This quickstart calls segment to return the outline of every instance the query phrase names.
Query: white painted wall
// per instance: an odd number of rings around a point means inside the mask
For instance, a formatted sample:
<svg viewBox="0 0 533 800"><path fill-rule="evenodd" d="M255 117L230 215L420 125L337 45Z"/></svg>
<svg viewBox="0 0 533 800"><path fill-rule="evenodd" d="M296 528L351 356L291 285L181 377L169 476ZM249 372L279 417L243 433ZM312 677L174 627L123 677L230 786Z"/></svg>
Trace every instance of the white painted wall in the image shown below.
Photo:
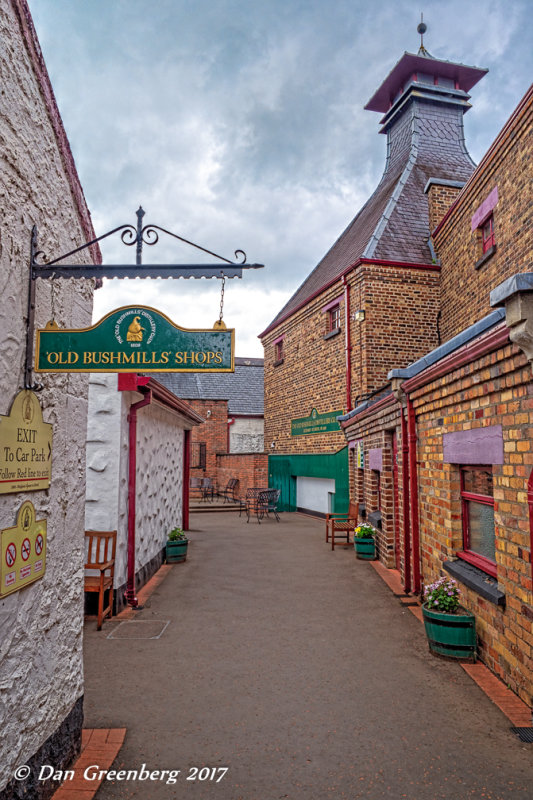
<svg viewBox="0 0 533 800"><path fill-rule="evenodd" d="M127 578L129 431L128 416L130 405L142 399L140 394L129 392L117 392L117 375L91 375L87 437L87 487L85 529L106 530L117 530L117 552L115 570L115 587L123 586ZM136 572L160 552L165 545L168 532L174 527L182 524L182 515L184 424L182 416L154 402L137 411L136 526Z"/></svg>
<svg viewBox="0 0 533 800"><path fill-rule="evenodd" d="M235 422L229 427L230 437L230 453L246 453L263 452L264 448L264 418L239 417L235 417Z"/></svg>
<svg viewBox="0 0 533 800"><path fill-rule="evenodd" d="M50 490L0 495L0 529L13 526L22 501L32 500L38 517L48 519L47 562L45 577L0 601L0 792L11 777L16 764L24 764L58 728L83 693L82 639L83 621L83 561L85 482L85 443L87 404L87 375L37 375L44 388L39 395L45 422L53 423L52 484ZM11 3L5 0L0 5L0 80L2 91L0 182L2 217L0 248L0 329L3 337L0 352L0 413L6 415L17 392L23 387L30 235L33 224L38 225L40 247L49 257L56 256L86 241L53 129ZM79 327L91 324L93 281L54 281L37 280L36 327L43 327L53 314L60 326Z"/></svg>
<svg viewBox="0 0 533 800"><path fill-rule="evenodd" d="M335 493L335 480L328 479L299 476L297 478L297 499L296 503L297 507L319 512L325 514L330 510L328 506L328 493Z"/></svg>

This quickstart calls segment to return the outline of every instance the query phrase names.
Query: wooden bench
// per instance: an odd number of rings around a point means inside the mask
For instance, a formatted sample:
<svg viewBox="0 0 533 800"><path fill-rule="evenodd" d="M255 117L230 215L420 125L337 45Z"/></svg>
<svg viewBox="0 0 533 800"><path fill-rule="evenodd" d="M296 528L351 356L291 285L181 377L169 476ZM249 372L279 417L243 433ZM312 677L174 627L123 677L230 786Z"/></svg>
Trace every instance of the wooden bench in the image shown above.
<svg viewBox="0 0 533 800"><path fill-rule="evenodd" d="M330 513L326 514L326 542L331 541L332 550L334 550L336 544L343 546L350 546L353 542L353 532L358 523L359 509L359 503L350 500L348 514Z"/></svg>
<svg viewBox="0 0 533 800"><path fill-rule="evenodd" d="M100 531L88 530L84 532L87 544L85 569L97 574L86 574L84 578L84 592L98 592L98 608L97 629L101 630L103 621L106 616L112 617L113 597L114 567L115 563L117 531ZM105 594L106 590L108 594L108 602L104 608Z"/></svg>

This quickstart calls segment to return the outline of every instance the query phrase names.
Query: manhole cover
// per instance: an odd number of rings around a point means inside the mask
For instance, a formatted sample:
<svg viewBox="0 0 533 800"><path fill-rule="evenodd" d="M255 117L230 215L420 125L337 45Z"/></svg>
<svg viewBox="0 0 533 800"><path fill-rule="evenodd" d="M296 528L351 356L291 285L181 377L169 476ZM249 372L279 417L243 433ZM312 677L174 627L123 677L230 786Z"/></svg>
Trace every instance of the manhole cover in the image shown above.
<svg viewBox="0 0 533 800"><path fill-rule="evenodd" d="M517 735L522 742L533 743L533 727L512 727L511 731Z"/></svg>
<svg viewBox="0 0 533 800"><path fill-rule="evenodd" d="M134 621L122 621L107 637L107 639L159 639L171 621L147 620L136 620Z"/></svg>

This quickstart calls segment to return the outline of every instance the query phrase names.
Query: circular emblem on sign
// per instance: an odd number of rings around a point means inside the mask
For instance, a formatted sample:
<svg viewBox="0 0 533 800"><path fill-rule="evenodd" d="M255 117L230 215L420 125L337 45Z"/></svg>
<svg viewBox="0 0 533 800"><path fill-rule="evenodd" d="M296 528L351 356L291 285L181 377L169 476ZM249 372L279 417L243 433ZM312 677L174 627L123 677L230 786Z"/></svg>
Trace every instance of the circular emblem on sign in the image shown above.
<svg viewBox="0 0 533 800"><path fill-rule="evenodd" d="M31 544L29 539L25 538L22 544L21 551L22 560L27 561L30 555L31 551Z"/></svg>
<svg viewBox="0 0 533 800"><path fill-rule="evenodd" d="M149 345L153 339L156 333L156 323L152 315L146 309L140 308L135 309L129 309L120 315L115 323L114 334L117 341L121 344L129 344L133 347L138 347L142 344Z"/></svg>
<svg viewBox="0 0 533 800"><path fill-rule="evenodd" d="M38 556L42 553L44 540L42 535L38 534L36 538L35 545L35 551Z"/></svg>
<svg viewBox="0 0 533 800"><path fill-rule="evenodd" d="M16 559L16 548L14 543L10 543L6 550L6 563L8 567L12 567Z"/></svg>

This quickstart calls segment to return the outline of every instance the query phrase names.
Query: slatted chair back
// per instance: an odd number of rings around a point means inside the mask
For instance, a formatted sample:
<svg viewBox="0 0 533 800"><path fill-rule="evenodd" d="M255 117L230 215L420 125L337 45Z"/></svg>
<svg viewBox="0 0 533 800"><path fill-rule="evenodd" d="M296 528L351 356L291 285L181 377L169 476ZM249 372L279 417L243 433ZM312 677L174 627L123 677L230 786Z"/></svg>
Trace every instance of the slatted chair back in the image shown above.
<svg viewBox="0 0 533 800"><path fill-rule="evenodd" d="M116 543L117 531L99 531L89 530L85 532L86 542L86 557L85 570L99 570L102 564L115 560L116 554Z"/></svg>
<svg viewBox="0 0 533 800"><path fill-rule="evenodd" d="M114 574L116 547L117 531L104 531L86 530L85 534L86 546L86 554L84 586L84 591L89 593L98 592L98 611L97 630L101 629L103 621L106 616L112 617ZM108 593L107 605L105 605L105 592Z"/></svg>

